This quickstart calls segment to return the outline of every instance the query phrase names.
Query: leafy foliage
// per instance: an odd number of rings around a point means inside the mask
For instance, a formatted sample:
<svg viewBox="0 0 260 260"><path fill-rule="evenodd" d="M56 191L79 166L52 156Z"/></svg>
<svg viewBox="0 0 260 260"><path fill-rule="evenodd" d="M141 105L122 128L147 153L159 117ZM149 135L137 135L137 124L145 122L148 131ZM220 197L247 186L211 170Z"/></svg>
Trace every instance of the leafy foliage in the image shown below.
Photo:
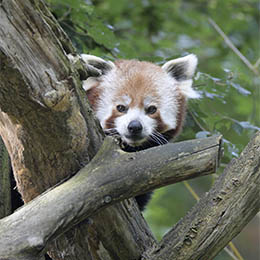
<svg viewBox="0 0 260 260"><path fill-rule="evenodd" d="M199 138L215 134L222 134L224 139L225 154L223 164L228 163L233 157L237 157L255 132L260 129L260 77L252 72L242 61L226 44L221 37L209 23L208 18L213 19L240 51L254 64L259 60L259 42L258 33L260 4L258 0L243 1L231 0L202 0L196 1L180 0L170 1L142 0L122 1L112 0L48 0L53 12L80 52L89 53L108 59L125 58L134 58L156 62L160 64L170 59L190 53L195 53L199 59L199 67L195 79L194 85L201 93L202 99L190 102L188 117L183 133L178 139ZM155 232L159 237L191 207L192 199L181 183L158 191L146 213L146 217L152 225ZM206 191L212 183L212 176L191 182L197 192ZM248 259L255 259L248 251ZM175 198L173 202L170 198ZM217 259L226 259L222 257Z"/></svg>

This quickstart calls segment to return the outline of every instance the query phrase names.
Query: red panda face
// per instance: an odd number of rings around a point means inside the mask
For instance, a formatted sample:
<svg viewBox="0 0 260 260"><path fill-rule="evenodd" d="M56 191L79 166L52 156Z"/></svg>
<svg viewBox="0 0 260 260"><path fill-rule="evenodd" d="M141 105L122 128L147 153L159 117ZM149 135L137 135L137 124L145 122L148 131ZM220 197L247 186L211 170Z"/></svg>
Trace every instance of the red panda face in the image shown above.
<svg viewBox="0 0 260 260"><path fill-rule="evenodd" d="M185 114L185 104L187 98L195 98L199 95L191 88L192 82L191 77L193 76L197 63L197 58L193 54L176 60L169 61L161 67L148 62L142 62L134 60L119 60L114 63L105 61L97 57L83 54L82 59L86 62L86 66L92 66L101 71L101 75L97 77L90 77L83 83L83 87L86 91L87 95L96 115L99 120L104 131L111 134L118 133L125 144L135 147L141 146L146 143L151 143L151 146L166 143L168 139L174 136L180 131Z"/></svg>
<svg viewBox="0 0 260 260"><path fill-rule="evenodd" d="M114 107L111 116L106 120L105 125L105 129L108 129L112 126L121 137L123 141L132 146L138 146L149 139L154 137L154 134L159 126L157 122L157 118L159 115L159 104L156 98L150 95L150 96L139 97L139 101L134 99L136 98L126 93L124 96L118 98L114 104Z"/></svg>

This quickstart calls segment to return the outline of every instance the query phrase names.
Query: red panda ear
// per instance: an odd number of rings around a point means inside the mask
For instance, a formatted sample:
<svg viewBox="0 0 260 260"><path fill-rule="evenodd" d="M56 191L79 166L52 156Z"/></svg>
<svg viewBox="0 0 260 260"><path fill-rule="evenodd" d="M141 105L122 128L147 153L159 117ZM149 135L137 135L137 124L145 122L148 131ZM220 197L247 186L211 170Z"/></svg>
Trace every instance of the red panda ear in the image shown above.
<svg viewBox="0 0 260 260"><path fill-rule="evenodd" d="M115 64L114 63L110 61L106 61L99 57L91 55L83 54L81 54L81 58L84 62L87 70L87 72L90 77L83 81L83 87L85 91L87 91L97 86L99 82L99 77L106 74L108 72L114 68L115 68Z"/></svg>
<svg viewBox="0 0 260 260"><path fill-rule="evenodd" d="M99 57L93 55L81 54L81 58L85 63L87 71L89 75L89 76L93 76L97 77L105 74L114 68L115 68L115 64L114 63L110 61L106 61Z"/></svg>
<svg viewBox="0 0 260 260"><path fill-rule="evenodd" d="M162 69L169 73L172 77L179 81L184 80L191 79L193 76L197 66L198 62L196 55L192 54L191 54L184 57L173 60L171 60L165 63L162 67Z"/></svg>
<svg viewBox="0 0 260 260"><path fill-rule="evenodd" d="M196 56L197 55L191 54L190 55L169 61L165 63L162 67L163 71L164 70L171 76L176 80L176 84L179 88L184 96L187 98L199 98L199 94L194 90L192 88L192 78L195 72L197 66L198 60Z"/></svg>
<svg viewBox="0 0 260 260"><path fill-rule="evenodd" d="M196 56L197 55L191 54L184 57L179 58L177 59L171 60L165 63L162 67L162 69L166 71L168 73L174 78L179 81L191 79L193 76L197 66L198 60Z"/></svg>
<svg viewBox="0 0 260 260"><path fill-rule="evenodd" d="M83 89L87 92L89 90L96 87L99 83L98 78L96 77L88 77L87 80L82 81L82 85Z"/></svg>

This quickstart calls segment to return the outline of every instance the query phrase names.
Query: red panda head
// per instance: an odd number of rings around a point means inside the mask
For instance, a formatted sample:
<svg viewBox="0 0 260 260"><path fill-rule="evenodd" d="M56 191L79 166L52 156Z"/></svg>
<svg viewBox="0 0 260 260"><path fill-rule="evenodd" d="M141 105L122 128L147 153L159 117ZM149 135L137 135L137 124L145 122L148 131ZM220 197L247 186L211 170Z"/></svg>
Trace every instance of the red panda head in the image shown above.
<svg viewBox="0 0 260 260"><path fill-rule="evenodd" d="M166 62L162 67L156 65L148 62L142 62L135 60L120 60L113 62L104 60L95 56L82 54L81 57L86 64L87 68L95 67L99 72L100 76L90 77L84 81L83 85L96 116L99 120L103 129L109 133L118 133L123 141L127 144L134 147L139 147L146 143L151 144L150 146L166 143L167 140L175 136L180 132L185 115L186 100L189 98L198 98L199 96L192 88L192 80L197 64L197 58L193 54L177 59Z"/></svg>

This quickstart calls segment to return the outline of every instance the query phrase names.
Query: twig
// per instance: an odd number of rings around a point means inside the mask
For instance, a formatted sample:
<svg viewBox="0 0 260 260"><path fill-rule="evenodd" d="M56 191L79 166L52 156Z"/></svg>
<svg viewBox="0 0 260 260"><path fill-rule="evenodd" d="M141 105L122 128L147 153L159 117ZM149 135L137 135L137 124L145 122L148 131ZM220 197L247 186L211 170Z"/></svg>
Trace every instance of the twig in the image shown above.
<svg viewBox="0 0 260 260"><path fill-rule="evenodd" d="M257 68L260 64L260 57L259 57L254 65L255 69L257 69Z"/></svg>
<svg viewBox="0 0 260 260"><path fill-rule="evenodd" d="M185 186L191 194L195 199L197 201L199 201L199 196L197 194L190 185L187 181L185 181L183 182Z"/></svg>
<svg viewBox="0 0 260 260"><path fill-rule="evenodd" d="M239 260L234 254L233 252L226 247L224 249L227 254L234 260Z"/></svg>
<svg viewBox="0 0 260 260"><path fill-rule="evenodd" d="M230 248L235 255L239 260L243 260L243 258L233 243L234 242L230 242L229 244Z"/></svg>
<svg viewBox="0 0 260 260"><path fill-rule="evenodd" d="M238 56L247 66L250 70L251 70L258 76L259 76L259 72L256 68L256 67L252 65L248 59L240 52L227 36L215 22L215 21L210 18L208 18L209 23L213 26L216 31L221 35L226 43Z"/></svg>
<svg viewBox="0 0 260 260"><path fill-rule="evenodd" d="M190 109L188 111L194 121L199 127L202 131L209 132L211 131L209 131L202 126L193 113Z"/></svg>

